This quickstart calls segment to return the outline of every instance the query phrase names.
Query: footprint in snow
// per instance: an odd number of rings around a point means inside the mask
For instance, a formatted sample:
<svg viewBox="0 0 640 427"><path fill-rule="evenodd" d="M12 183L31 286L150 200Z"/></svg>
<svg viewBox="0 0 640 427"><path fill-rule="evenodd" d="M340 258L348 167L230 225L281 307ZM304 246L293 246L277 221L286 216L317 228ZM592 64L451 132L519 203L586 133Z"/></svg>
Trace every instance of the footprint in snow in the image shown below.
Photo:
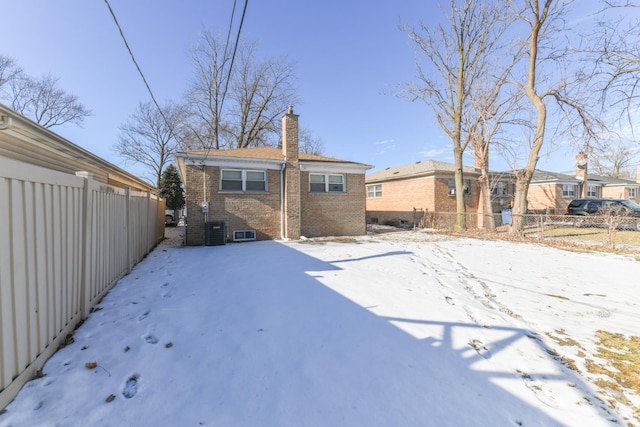
<svg viewBox="0 0 640 427"><path fill-rule="evenodd" d="M137 388L139 376L138 374L132 376L127 380L123 389L122 394L125 398L130 399L136 395L137 391Z"/></svg>
<svg viewBox="0 0 640 427"><path fill-rule="evenodd" d="M142 321L146 319L150 313L150 310L147 310L138 316L137 319L138 321Z"/></svg>
<svg viewBox="0 0 640 427"><path fill-rule="evenodd" d="M158 339L153 333L146 334L144 338L147 343L152 344L157 344L159 340Z"/></svg>
<svg viewBox="0 0 640 427"><path fill-rule="evenodd" d="M558 405L554 397L550 391L545 390L544 383L533 378L529 375L525 373L522 373L521 376L526 386L529 390L533 392L537 399L544 404L552 408L557 408Z"/></svg>
<svg viewBox="0 0 640 427"><path fill-rule="evenodd" d="M492 358L491 357L491 353L487 347L483 344L481 340L475 339L474 339L468 343L479 355L486 359Z"/></svg>

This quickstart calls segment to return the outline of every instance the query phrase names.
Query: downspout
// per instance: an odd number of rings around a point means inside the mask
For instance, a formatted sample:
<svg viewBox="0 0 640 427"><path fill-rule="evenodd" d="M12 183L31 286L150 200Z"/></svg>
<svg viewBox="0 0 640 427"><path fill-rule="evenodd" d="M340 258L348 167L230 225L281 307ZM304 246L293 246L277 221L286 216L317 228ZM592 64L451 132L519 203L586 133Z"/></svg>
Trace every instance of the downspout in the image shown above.
<svg viewBox="0 0 640 427"><path fill-rule="evenodd" d="M0 130L5 130L10 128L12 124L12 118L8 116L0 116Z"/></svg>
<svg viewBox="0 0 640 427"><path fill-rule="evenodd" d="M298 232L299 236L298 238L302 237L301 218L302 213L301 210L301 199L300 184L301 170L301 166L299 162L298 161L297 175L298 173L297 186L297 193L298 215L297 219L298 223Z"/></svg>
<svg viewBox="0 0 640 427"><path fill-rule="evenodd" d="M286 161L281 165L280 174L280 229L281 239L285 241L284 226L285 217L284 206L284 172L286 165Z"/></svg>
<svg viewBox="0 0 640 427"><path fill-rule="evenodd" d="M203 168L203 197L202 201L204 202L207 201L206 182L206 167L204 163L204 161L202 166ZM206 213L205 211L204 214L204 220L205 224L206 224L208 216L208 208Z"/></svg>

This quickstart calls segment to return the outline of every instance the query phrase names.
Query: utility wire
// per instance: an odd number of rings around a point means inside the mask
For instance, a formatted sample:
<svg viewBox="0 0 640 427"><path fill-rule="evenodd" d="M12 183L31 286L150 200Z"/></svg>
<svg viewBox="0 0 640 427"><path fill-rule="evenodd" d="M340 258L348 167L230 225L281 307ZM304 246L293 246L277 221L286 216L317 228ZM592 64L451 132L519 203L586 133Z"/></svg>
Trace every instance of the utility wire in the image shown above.
<svg viewBox="0 0 640 427"><path fill-rule="evenodd" d="M231 77L231 75L235 58L239 43L240 37L247 8L248 4L248 0L245 0L243 11L236 38L235 44L227 77L221 101L221 110L225 99ZM234 2L234 9L235 7L235 0Z"/></svg>
<svg viewBox="0 0 640 427"><path fill-rule="evenodd" d="M222 112L223 107L226 95L228 90L229 84L231 77L233 66L239 43L243 24L245 17L248 4L248 0L245 0L244 6L238 30L231 59L224 90L222 94L220 105L220 112ZM227 51L235 12L236 1L234 0L232 15L227 36L227 40L225 46L225 56ZM212 148L210 143L205 153L205 159L208 155Z"/></svg>
<svg viewBox="0 0 640 427"><path fill-rule="evenodd" d="M118 29L122 39L130 55L132 60L136 67L154 103L162 117L165 122L169 128L170 132L175 136L173 133L173 128L168 123L168 121L163 112L157 101L151 88L147 81L145 76L136 60L134 55L126 39L122 29L119 23L113 10L110 5L108 0L104 0Z"/></svg>
<svg viewBox="0 0 640 427"><path fill-rule="evenodd" d="M128 43L123 31L111 6L108 0L104 0L106 4L128 52L149 93L154 104L158 110L163 120L169 129L170 135L177 139L179 139L173 129L173 127L165 115L157 100ZM236 38L224 90L221 98L220 109L222 109L228 88L238 47L243 24L246 14L248 4L248 0L245 0L243 11ZM235 10L236 1L234 0L234 4L225 47L225 55L228 48ZM197 131L193 133L199 139L202 144L205 145ZM208 144L209 146L206 151L205 158L207 157L212 147Z"/></svg>
<svg viewBox="0 0 640 427"><path fill-rule="evenodd" d="M104 0L116 25L127 50L150 95L152 100L169 131L169 136L180 142L180 139L174 130L174 126L172 124L167 118L163 110L158 103L154 94L132 51L129 45L122 29L113 10L110 5L108 0ZM197 132L193 132L203 145L204 143ZM184 146L184 140L180 145Z"/></svg>

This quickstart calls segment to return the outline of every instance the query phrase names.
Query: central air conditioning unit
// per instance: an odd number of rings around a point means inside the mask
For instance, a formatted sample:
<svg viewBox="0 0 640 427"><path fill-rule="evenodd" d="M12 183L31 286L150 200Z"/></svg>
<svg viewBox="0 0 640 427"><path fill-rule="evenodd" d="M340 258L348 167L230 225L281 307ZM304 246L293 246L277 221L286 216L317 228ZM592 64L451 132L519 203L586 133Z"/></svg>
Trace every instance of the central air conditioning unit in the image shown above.
<svg viewBox="0 0 640 427"><path fill-rule="evenodd" d="M251 241L256 240L256 234L255 230L239 230L233 232L233 242Z"/></svg>
<svg viewBox="0 0 640 427"><path fill-rule="evenodd" d="M227 239L226 226L225 222L221 221L213 221L205 223L205 246L209 246L224 245Z"/></svg>

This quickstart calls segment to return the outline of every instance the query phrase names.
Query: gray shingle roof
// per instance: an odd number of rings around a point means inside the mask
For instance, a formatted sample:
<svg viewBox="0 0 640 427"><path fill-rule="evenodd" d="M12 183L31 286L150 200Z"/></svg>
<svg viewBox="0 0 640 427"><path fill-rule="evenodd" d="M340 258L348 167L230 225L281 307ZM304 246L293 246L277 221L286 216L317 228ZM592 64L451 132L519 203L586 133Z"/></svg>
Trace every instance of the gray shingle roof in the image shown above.
<svg viewBox="0 0 640 427"><path fill-rule="evenodd" d="M433 160L423 160L412 163L388 168L375 172L366 175L366 182L373 182L427 175L431 175L440 172L446 172L453 173L455 170L455 165L450 163ZM464 167L463 170L466 173L480 173L477 169L470 167Z"/></svg>

